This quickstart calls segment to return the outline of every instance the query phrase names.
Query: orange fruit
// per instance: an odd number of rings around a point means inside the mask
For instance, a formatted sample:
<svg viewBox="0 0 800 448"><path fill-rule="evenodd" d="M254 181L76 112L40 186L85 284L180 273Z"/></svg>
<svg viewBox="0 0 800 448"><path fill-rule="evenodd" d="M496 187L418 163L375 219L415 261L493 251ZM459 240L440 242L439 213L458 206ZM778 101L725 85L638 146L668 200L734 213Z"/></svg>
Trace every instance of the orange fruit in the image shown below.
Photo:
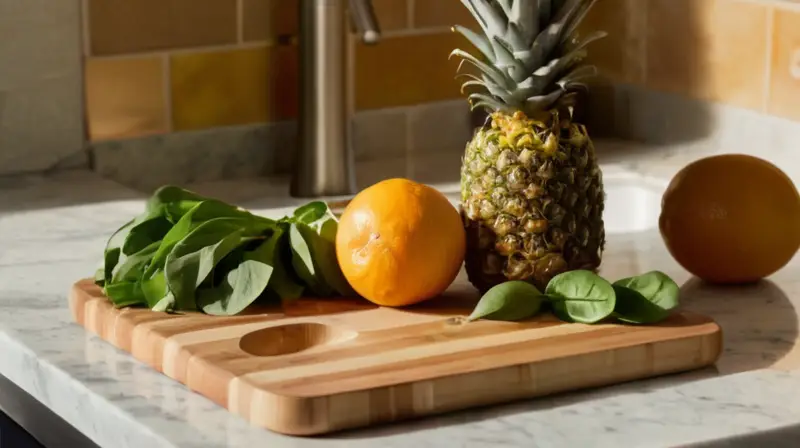
<svg viewBox="0 0 800 448"><path fill-rule="evenodd" d="M346 207L341 217L336 237L336 255L343 274L355 291L367 300L382 306L406 306L432 298L444 292L454 280L460 270L466 250L466 235L459 213L443 194L433 188L405 179L390 179L378 183L358 193Z"/></svg>
<svg viewBox="0 0 800 448"><path fill-rule="evenodd" d="M731 284L755 282L778 271L791 260L800 247L800 194L790 178L772 163L756 157L738 154L725 154L701 159L686 166L675 175L664 194L659 223L660 232L670 253L685 270L710 283Z"/></svg>

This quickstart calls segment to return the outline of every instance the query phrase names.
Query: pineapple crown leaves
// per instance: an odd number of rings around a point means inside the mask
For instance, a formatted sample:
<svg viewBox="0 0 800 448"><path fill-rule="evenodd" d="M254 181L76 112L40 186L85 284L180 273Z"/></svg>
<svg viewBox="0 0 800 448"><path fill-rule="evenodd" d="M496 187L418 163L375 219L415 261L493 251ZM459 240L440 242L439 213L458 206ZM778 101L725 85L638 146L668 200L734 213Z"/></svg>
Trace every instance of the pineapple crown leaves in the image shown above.
<svg viewBox="0 0 800 448"><path fill-rule="evenodd" d="M479 24L484 34L477 33L466 27L455 25L452 29L466 38L481 53L482 59L460 49L454 49L450 57L461 57L456 76L469 78L462 85L462 94L467 87L483 88L486 93L471 93L468 97L473 108L484 107L494 111L512 112L518 109L530 114L552 107L569 93L587 87L580 80L596 75L596 67L579 64L585 57L588 44L606 36L606 32L596 31L580 41L575 35L575 30L597 0L460 0ZM482 76L460 73L466 63L474 66Z"/></svg>

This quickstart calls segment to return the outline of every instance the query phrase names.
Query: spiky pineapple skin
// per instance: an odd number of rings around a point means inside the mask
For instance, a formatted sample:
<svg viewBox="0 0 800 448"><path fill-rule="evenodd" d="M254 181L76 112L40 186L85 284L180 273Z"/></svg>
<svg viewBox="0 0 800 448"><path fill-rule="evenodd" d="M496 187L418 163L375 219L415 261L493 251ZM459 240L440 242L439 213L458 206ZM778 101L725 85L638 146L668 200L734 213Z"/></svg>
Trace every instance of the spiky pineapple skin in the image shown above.
<svg viewBox="0 0 800 448"><path fill-rule="evenodd" d="M593 144L584 126L559 117L558 111L552 110L537 118L530 118L521 112L510 114L494 112L488 125L477 128L471 141L467 144L461 165L461 213L467 234L467 251L465 267L470 283L483 292L500 283L510 280L524 280L532 283L542 291L555 275L571 270L581 269L596 270L600 265L605 242L603 215L605 196L601 171L597 161Z"/></svg>

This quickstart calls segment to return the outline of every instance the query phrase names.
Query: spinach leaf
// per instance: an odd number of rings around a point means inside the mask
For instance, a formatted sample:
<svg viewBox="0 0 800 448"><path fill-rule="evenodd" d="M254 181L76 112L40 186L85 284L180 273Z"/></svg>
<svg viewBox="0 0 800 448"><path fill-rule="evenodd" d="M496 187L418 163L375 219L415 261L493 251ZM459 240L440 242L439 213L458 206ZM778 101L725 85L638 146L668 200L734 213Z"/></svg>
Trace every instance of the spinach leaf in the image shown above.
<svg viewBox="0 0 800 448"><path fill-rule="evenodd" d="M240 245L253 239L255 237L245 237L246 222L237 218L215 218L201 224L175 245L167 257L165 265L166 282L175 299L177 308L183 310L195 309L195 290L209 275L220 260Z"/></svg>
<svg viewBox="0 0 800 448"><path fill-rule="evenodd" d="M176 244L201 224L214 218L237 218L249 221L252 215L238 210L230 205L214 200L207 200L196 203L192 209L185 213L163 238L162 243L155 255L152 263L145 275L147 277L154 275L158 270L162 269L167 256ZM274 226L271 220L265 219L264 221L254 219L247 225L248 229L247 235L257 235Z"/></svg>
<svg viewBox="0 0 800 448"><path fill-rule="evenodd" d="M292 265L294 270L303 282L317 295L326 296L330 294L330 288L323 282L318 274L309 245L300 229L300 226L307 228L304 224L292 223L289 227L289 239L292 250Z"/></svg>
<svg viewBox="0 0 800 448"><path fill-rule="evenodd" d="M562 273L552 278L548 284L545 291L555 315L560 319L567 322L574 322L590 324L599 322L612 314L614 310L616 298L613 288L609 282L589 270L576 270Z"/></svg>
<svg viewBox="0 0 800 448"><path fill-rule="evenodd" d="M507 281L491 288L484 294L467 320L472 321L480 319L507 321L515 321L529 318L539 312L544 301L544 297L534 285L523 281Z"/></svg>
<svg viewBox="0 0 800 448"><path fill-rule="evenodd" d="M138 252L126 257L121 263L116 266L112 275L111 284L126 281L138 281L142 276L153 255L158 248L161 242L157 241L143 248Z"/></svg>
<svg viewBox="0 0 800 448"><path fill-rule="evenodd" d="M124 281L107 285L104 289L104 293L117 308L127 307L146 303L139 283L135 281Z"/></svg>
<svg viewBox="0 0 800 448"><path fill-rule="evenodd" d="M322 201L313 201L296 209L293 214L293 221L305 224L310 224L315 221L321 219L330 213L328 205Z"/></svg>
<svg viewBox="0 0 800 448"><path fill-rule="evenodd" d="M103 267L103 284L107 284L111 282L113 271L119 261L122 245L127 237L128 231L137 223L136 217L122 226L114 232L107 242L104 252Z"/></svg>
<svg viewBox="0 0 800 448"><path fill-rule="evenodd" d="M314 222L314 227L298 224L297 227L308 245L319 281L331 289L327 294L335 292L343 296L355 296L356 294L344 276L342 272L336 256L335 240L338 224L334 219L325 219Z"/></svg>
<svg viewBox="0 0 800 448"><path fill-rule="evenodd" d="M163 312L173 312L175 308L176 303L175 298L171 293L167 293L162 299L157 302L151 307L152 311Z"/></svg>
<svg viewBox="0 0 800 448"><path fill-rule="evenodd" d="M156 216L145 220L135 225L129 230L122 247L122 254L129 255L140 251L154 242L161 241L173 225L164 216Z"/></svg>
<svg viewBox="0 0 800 448"><path fill-rule="evenodd" d="M197 303L206 314L228 316L240 313L261 295L265 290L270 280L273 270L270 263L274 256L275 244L262 243L257 249L244 253L242 258L237 267L231 270L226 270L227 274L220 284L212 288L203 288L197 290ZM272 241L277 238L273 234Z"/></svg>
<svg viewBox="0 0 800 448"><path fill-rule="evenodd" d="M294 281L287 268L282 254L288 249L288 235L283 228L278 228L273 235L264 245L269 247L264 250L268 250L271 256L267 262L274 268L268 285L268 289L275 293L281 300L293 300L299 298L302 294L304 290L303 286Z"/></svg>
<svg viewBox="0 0 800 448"><path fill-rule="evenodd" d="M207 199L207 198L185 189L171 185L166 185L157 189L148 200L145 207L146 211L169 217L176 220L191 209L197 203Z"/></svg>
<svg viewBox="0 0 800 448"><path fill-rule="evenodd" d="M638 276L626 278L616 281L613 285L617 298L615 309L615 316L621 321L634 324L645 324L656 323L667 318L679 304L680 287L665 274L659 271L652 271Z"/></svg>

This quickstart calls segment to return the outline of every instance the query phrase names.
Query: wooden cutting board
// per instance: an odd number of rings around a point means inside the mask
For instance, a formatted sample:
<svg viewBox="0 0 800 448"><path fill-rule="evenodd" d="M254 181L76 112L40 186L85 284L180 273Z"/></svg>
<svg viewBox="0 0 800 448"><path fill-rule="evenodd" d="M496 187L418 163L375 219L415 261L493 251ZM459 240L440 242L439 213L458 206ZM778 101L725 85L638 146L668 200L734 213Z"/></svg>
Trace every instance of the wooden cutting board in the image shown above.
<svg viewBox="0 0 800 448"><path fill-rule="evenodd" d="M301 300L290 306L254 309L247 316L215 317L200 314L170 315L143 309L115 309L90 279L75 283L69 300L75 321L114 345L247 420L277 432L295 435L311 435L595 386L599 386L699 368L713 364L721 353L721 329L709 318L684 311L655 326L564 324L548 314L522 323L479 321L465 324L461 318L468 315L479 297L463 274L442 297L409 309L380 308L361 300Z"/></svg>

